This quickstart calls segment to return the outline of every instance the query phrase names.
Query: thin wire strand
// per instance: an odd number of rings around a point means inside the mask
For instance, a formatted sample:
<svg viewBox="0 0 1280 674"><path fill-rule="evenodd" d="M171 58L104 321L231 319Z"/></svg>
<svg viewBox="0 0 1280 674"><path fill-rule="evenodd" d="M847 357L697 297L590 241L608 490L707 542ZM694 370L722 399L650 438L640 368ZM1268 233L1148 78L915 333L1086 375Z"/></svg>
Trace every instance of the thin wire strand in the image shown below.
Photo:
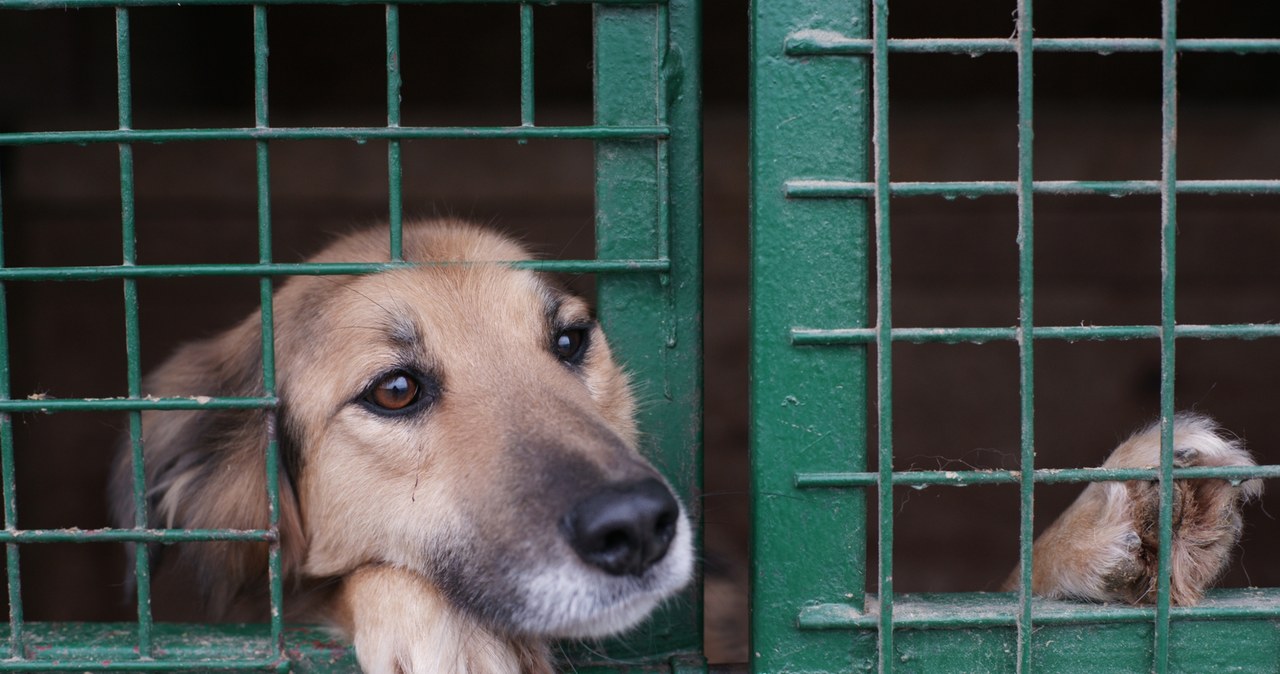
<svg viewBox="0 0 1280 674"><path fill-rule="evenodd" d="M1161 445L1160 458L1160 488L1157 604L1153 650L1153 672L1163 674L1169 670L1170 627L1172 520L1174 485L1172 478L1173 464L1173 439L1176 324L1175 305L1176 275L1176 147L1177 103L1176 0L1162 0L1162 88L1161 249L1160 428Z"/></svg>
<svg viewBox="0 0 1280 674"><path fill-rule="evenodd" d="M889 9L887 0L875 0L872 4L872 34L875 48L872 60L872 142L875 191L874 208L877 296L876 307L877 423L878 466L880 479L877 490L878 504L878 590L880 606L878 625L879 674L891 674L895 667L893 559L894 517L892 476L893 472L892 341L892 256L890 218L889 69L887 44L889 31Z"/></svg>
<svg viewBox="0 0 1280 674"><path fill-rule="evenodd" d="M1030 337L1034 330L1034 206L1033 154L1034 144L1033 117L1033 17L1032 0L1019 0L1017 8L1018 164L1017 199L1018 204L1019 294L1019 313L1017 331L1019 363L1020 419L1020 464L1019 559L1020 563L1019 592L1019 611L1017 625L1017 672L1031 672L1033 623L1032 608L1035 462L1034 383L1034 339Z"/></svg>

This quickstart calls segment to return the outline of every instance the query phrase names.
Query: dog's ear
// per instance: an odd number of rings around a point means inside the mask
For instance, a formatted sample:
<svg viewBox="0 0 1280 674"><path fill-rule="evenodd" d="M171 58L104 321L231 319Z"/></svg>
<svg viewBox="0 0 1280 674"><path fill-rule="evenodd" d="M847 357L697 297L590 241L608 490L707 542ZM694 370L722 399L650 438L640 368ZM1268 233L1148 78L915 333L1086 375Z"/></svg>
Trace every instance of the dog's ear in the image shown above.
<svg viewBox="0 0 1280 674"><path fill-rule="evenodd" d="M194 529L267 529L269 521L265 455L269 439L275 436L279 447L279 527L285 579L298 577L306 545L295 489L297 447L289 436L283 410L245 409L219 409L215 410L145 411L142 416L148 525L153 528ZM256 314L233 329L209 340L186 345L144 381L144 395L160 397L263 396L260 324ZM205 542L179 545L179 556L192 566L211 610L224 615L241 600L260 595L265 590L268 566L267 543ZM135 526L132 459L127 439L112 476L111 501L117 527Z"/></svg>

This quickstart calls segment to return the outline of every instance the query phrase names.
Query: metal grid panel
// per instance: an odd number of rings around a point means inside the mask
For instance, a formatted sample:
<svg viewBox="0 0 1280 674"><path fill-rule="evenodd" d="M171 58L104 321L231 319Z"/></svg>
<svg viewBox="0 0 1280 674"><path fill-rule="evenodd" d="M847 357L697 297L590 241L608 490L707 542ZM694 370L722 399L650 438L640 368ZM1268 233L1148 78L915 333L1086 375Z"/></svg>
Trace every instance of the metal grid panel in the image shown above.
<svg viewBox="0 0 1280 674"><path fill-rule="evenodd" d="M271 300L276 276L369 273L402 267L402 142L418 139L583 139L597 142L597 259L520 262L518 266L556 272L599 274L599 312L620 357L641 387L647 403L641 417L647 452L698 516L701 410L700 262L699 9L695 0L595 0L596 52L596 120L591 126L538 126L534 117L534 6L556 4L548 0L496 0L519 12L520 124L482 127L402 127L399 3L369 3L386 8L386 127L271 127L268 103L268 6L290 1L252 3L254 125L236 128L133 129L131 101L130 12L133 7L251 3L156 0L0 0L0 10L66 10L102 6L115 7L118 129L0 133L0 146L113 143L118 147L123 251L119 266L0 267L0 464L2 468L10 621L7 653L0 670L241 670L352 671L353 655L320 630L285 626L279 536L278 444L270 436L265 456L269 509L269 525L263 530L172 530L149 523L142 465L141 415L143 410L277 409ZM57 542L167 543L223 540L268 542L271 620L268 626L178 626L153 623L151 608L151 568L148 554L136 555L137 624L29 624L24 620L19 565L21 545ZM258 261L253 264L144 265L136 264L133 145L139 142L254 140L256 150ZM263 395L255 397L143 397L136 280L181 276L249 276L259 278L262 335ZM390 233L388 262L379 264L277 263L271 249L270 151L273 140L387 141ZM16 282L89 281L120 278L124 289L128 395L110 399L13 399L10 388L6 285ZM14 463L13 415L91 410L126 411L134 462L135 526L131 529L20 529ZM701 589L692 587L624 642L580 650L573 658L578 670L700 671Z"/></svg>
<svg viewBox="0 0 1280 674"><path fill-rule="evenodd" d="M1229 479L1280 477L1280 466L1173 469L1172 453L1173 383L1176 339L1250 339L1280 336L1280 327L1269 324L1187 325L1175 321L1176 198L1178 194L1280 194L1279 180L1178 180L1176 171L1177 57L1180 52L1280 53L1280 39L1177 39L1175 0L1163 1L1160 39L1033 39L1032 0L1018 0L1016 35L1008 39L889 39L889 0L790 0L752 3L752 165L753 215L752 422L754 531L752 649L753 671L1209 671L1226 660L1243 671L1274 671L1276 627L1280 624L1280 589L1218 590L1197 607L1171 608L1168 588L1173 478L1210 477ZM1161 195L1161 320L1159 325L1039 326L1033 322L1033 199L1035 194ZM986 328L894 328L892 324L891 198L933 195L974 197L1000 194L1018 197L1018 325ZM1053 52L1159 52L1162 62L1162 178L1148 181L1034 181L1032 170L1034 53ZM890 53L1016 54L1019 149L1016 180L969 182L891 182L889 170L889 58ZM1157 470L1034 469L1034 345L1041 340L1116 340L1157 339L1160 345L1161 464ZM1018 346L1021 434L1020 471L893 471L893 343L986 343L1013 340ZM1155 607L1105 607L1031 597L1032 511L1036 484L1158 478L1161 484L1159 590ZM893 585L894 486L1002 484L1020 485L1019 557L1022 567L1019 593L894 594ZM867 472L865 386L868 347L875 357L878 472ZM863 593L868 566L866 532L871 525L879 530L875 596ZM869 239L875 241L875 316L869 310ZM874 524L866 521L866 489L875 489L879 514Z"/></svg>

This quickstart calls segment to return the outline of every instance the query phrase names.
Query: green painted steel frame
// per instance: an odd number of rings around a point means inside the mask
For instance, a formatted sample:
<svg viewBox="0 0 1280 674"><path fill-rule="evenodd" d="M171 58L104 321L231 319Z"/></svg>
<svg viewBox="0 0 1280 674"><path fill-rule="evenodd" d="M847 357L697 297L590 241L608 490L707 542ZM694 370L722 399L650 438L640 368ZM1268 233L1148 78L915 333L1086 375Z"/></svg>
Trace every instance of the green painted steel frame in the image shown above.
<svg viewBox="0 0 1280 674"><path fill-rule="evenodd" d="M1176 339L1275 339L1280 329L1270 324L1188 325L1175 322L1176 195L1180 194L1278 194L1280 180L1178 180L1176 172L1177 53L1184 52L1280 53L1280 39L1176 39L1176 0L1163 0L1160 39L1033 38L1033 0L1018 0L1015 35L1007 39L889 39L889 0L754 0L751 31L752 291L752 670L757 672L918 671L922 672L1141 671L1274 671L1280 656L1280 589L1218 590L1196 608L1171 608L1168 589L1173 478L1280 478L1280 465L1224 469L1173 469L1172 458L1173 377ZM1148 326L1035 326L1033 197L1038 194L1161 195L1161 323ZM1033 180L1033 55L1038 52L1123 52L1157 52L1162 60L1162 167L1160 179L1110 182ZM892 327L891 198L978 196L997 194L1017 197L1019 319L1011 328ZM890 53L1014 54L1018 86L1018 168L1015 180L972 182L891 182L888 166ZM1034 347L1043 340L1157 339L1161 348L1161 465L1150 470L1034 469ZM1020 353L1021 471L894 471L892 397L894 343L986 343L1014 340ZM1100 606L1042 600L1031 596L1032 508L1037 483L1156 479L1161 483L1159 589L1155 608ZM898 595L893 591L893 486L1017 484L1020 492L1019 556L1022 566L1019 592ZM878 471L868 472L867 365L871 348L876 360L875 400ZM869 526L877 527L879 558L868 560L866 538ZM867 517L868 489L875 495L879 515L873 523ZM870 572L878 592L863 592Z"/></svg>
<svg viewBox="0 0 1280 674"><path fill-rule="evenodd" d="M588 127L548 127L535 124L533 42L535 6L556 4L550 0L486 0L519 7L520 124L502 127L402 127L399 7L409 2L341 2L385 7L386 27L387 126L333 129L271 127L268 104L268 7L293 0L56 0L0 0L0 10L42 10L106 6L115 8L118 124L116 129L0 134L0 145L115 143L119 154L123 251L120 266L5 268L0 246L0 450L10 613L7 656L0 660L0 671L176 671L180 670L353 671L352 652L320 632L282 624L282 577L278 533L277 443L270 437L265 458L270 522L264 530L172 530L152 527L147 512L145 477L139 467L134 474L136 520L133 529L81 530L25 530L18 527L13 414L114 410L128 414L131 452L140 458L142 410L246 408L276 409L272 293L279 276L370 273L402 267L402 141L427 138L586 139L596 142L596 213L597 259L518 262L513 265L549 271L598 274L599 316L645 402L640 419L646 451L677 487L696 522L701 520L701 243L700 0L580 0L594 5L596 120ZM136 555L138 620L130 624L34 624L24 621L19 566L21 545L57 542L169 542L216 540L267 541L272 622L264 626L157 625L151 616L149 555ZM256 148L259 256L256 264L138 265L134 227L133 143L180 141L252 140ZM135 7L211 4L250 5L253 35L255 111L251 128L135 129L131 121L130 12ZM264 386L262 396L154 398L142 395L136 279L182 276L253 276L259 278ZM275 262L271 248L270 145L281 139L386 140L388 151L390 241L387 263L310 265ZM13 398L10 383L6 286L16 282L93 281L119 279L124 289L128 387L125 397L91 399ZM701 587L695 583L624 640L565 650L576 672L705 672L701 648Z"/></svg>

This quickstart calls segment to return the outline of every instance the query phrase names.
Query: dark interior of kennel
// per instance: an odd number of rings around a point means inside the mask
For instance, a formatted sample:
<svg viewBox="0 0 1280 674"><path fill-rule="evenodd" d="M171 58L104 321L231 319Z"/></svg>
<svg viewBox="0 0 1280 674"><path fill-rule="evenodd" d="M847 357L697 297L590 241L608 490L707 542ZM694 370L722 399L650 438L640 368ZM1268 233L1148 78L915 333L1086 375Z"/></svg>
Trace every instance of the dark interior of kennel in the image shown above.
<svg viewBox="0 0 1280 674"><path fill-rule="evenodd" d="M747 309L747 3L712 1L705 4L706 519L711 657L745 660ZM519 234L551 258L592 256L592 149L588 142L418 141L404 144L405 213L410 216L454 215L480 220ZM1036 199L1037 325L1151 324L1159 322L1159 199L1061 196ZM895 326L1008 326L1017 321L1016 211L1011 196L973 200L905 199L894 202ZM894 180L1009 180L1017 169L1013 55L906 55L891 59L891 151ZM1155 54L1047 54L1036 59L1036 178L1041 179L1155 179L1160 169L1159 59ZM895 468L1016 467L1019 434L1016 347L901 345L895 350ZM146 263L251 262L256 259L254 149L251 143L175 143L135 147L139 260ZM252 124L253 104L249 9L236 7L134 9L134 118L137 129ZM119 169L112 145L6 147L0 155L0 194L5 262L9 266L119 263ZM112 11L97 10L7 12L0 24L0 130L21 132L116 126ZM405 124L518 123L517 8L407 5L402 11ZM277 7L270 9L272 124L348 125L385 123L381 12L376 7ZM1155 342L1042 344L1036 354L1037 466L1094 466L1119 439L1158 414L1159 348ZM125 393L123 303L118 282L8 284L13 396L112 397ZM1184 196L1179 200L1178 321L1182 323L1273 322L1280 319L1280 198ZM1186 54L1180 60L1179 178L1274 178L1280 175L1280 57ZM1016 488L981 488L900 491L895 564L899 592L994 589L1017 558ZM281 142L271 146L276 258L298 260L336 233L387 217L386 147L379 142ZM15 424L19 505L24 528L105 526L105 472L126 422L121 414L24 415ZM1261 462L1276 463L1280 433L1275 390L1280 386L1280 345L1267 341L1183 342L1178 345L1177 407L1209 412L1246 439ZM25 546L23 553L24 604L30 620L128 620L134 615L123 587L124 557L118 544ZM258 289L253 278L140 281L143 368L154 368L178 343L212 334L255 309ZM585 124L591 120L590 7L537 8L536 65L540 120ZM1159 4L1094 1L1037 6L1037 37L1158 37ZM891 2L893 37L1007 37L1013 3ZM1179 5L1183 37L1275 37L1280 35L1280 6L1188 0ZM1246 536L1226 584L1280 586L1280 528L1263 499L1248 508ZM1046 526L1080 487L1038 488L1036 528ZM157 617L192 617L188 594L157 594Z"/></svg>

